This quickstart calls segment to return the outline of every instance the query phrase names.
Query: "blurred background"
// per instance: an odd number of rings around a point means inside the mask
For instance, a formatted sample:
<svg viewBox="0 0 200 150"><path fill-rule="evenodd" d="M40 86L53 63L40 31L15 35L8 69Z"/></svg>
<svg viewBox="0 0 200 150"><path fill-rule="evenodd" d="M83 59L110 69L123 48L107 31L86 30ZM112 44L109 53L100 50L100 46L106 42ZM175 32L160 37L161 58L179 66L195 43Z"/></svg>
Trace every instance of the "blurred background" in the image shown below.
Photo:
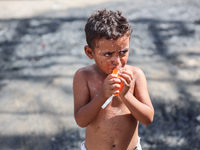
<svg viewBox="0 0 200 150"><path fill-rule="evenodd" d="M94 62L85 56L83 47L86 43L85 41L84 28L87 18L97 9L119 10L130 20L133 30L130 46L130 54L128 64L140 67L144 72L147 78L149 91L155 110L154 122L148 126L144 126L140 123L139 132L143 150L200 150L200 0L151 0L147 1L143 0L138 1L134 0L62 0L8 0L10 1L2 0L0 3L0 150L80 150L80 144L84 139L85 129L79 128L76 124L73 117L73 94L72 87L73 75L77 69L93 63Z"/></svg>

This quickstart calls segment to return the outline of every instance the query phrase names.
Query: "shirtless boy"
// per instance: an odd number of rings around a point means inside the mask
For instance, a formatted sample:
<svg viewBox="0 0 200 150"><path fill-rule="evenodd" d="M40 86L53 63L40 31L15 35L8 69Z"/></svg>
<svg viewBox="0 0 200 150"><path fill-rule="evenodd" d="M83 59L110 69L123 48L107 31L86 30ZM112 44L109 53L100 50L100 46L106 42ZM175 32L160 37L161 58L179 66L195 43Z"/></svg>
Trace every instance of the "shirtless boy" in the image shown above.
<svg viewBox="0 0 200 150"><path fill-rule="evenodd" d="M138 134L138 128L139 122L146 126L152 123L154 115L154 109L151 102L147 88L147 82L144 74L142 70L136 67L132 66L126 64L128 59L130 38L132 31L128 20L122 16L120 12L116 12L104 10L98 10L88 20L85 27L86 38L87 44L84 48L86 54L90 59L94 59L95 63L93 65L82 68L77 71L74 76L73 86L74 98L74 114L77 124L81 127L86 127L85 140L82 144L81 149L90 150L128 150L141 149ZM115 96L105 109L100 108L104 103L112 94L120 94ZM119 77L112 74L113 68L121 67L125 68L121 72ZM120 83L123 83L122 91L116 90L120 88Z"/></svg>

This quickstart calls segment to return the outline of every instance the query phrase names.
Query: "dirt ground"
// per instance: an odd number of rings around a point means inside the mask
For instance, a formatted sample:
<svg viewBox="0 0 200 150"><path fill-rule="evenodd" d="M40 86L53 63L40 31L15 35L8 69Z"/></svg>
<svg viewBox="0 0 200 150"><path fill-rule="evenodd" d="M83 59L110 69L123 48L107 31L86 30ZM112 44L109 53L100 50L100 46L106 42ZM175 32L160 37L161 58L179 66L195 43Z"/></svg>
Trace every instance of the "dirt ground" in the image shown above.
<svg viewBox="0 0 200 150"><path fill-rule="evenodd" d="M144 150L200 150L200 16L200 2L197 0L179 0L175 1L171 0L167 1L157 0L141 1L127 0L99 0L95 1L77 0L72 1L50 0L25 0L21 1L17 0L11 1L0 1L0 125L0 150L80 150L80 142L84 140L84 129L79 128L76 124L73 117L73 103L72 82L75 71L79 68L93 63L93 61L88 59L84 54L83 47L86 43L83 29L87 19L94 10L104 8L122 11L125 16L130 20L133 30L130 47L130 54L128 64L140 67L144 72L147 78L149 91L155 110L154 122L149 126L140 125L139 132L141 139L141 143Z"/></svg>

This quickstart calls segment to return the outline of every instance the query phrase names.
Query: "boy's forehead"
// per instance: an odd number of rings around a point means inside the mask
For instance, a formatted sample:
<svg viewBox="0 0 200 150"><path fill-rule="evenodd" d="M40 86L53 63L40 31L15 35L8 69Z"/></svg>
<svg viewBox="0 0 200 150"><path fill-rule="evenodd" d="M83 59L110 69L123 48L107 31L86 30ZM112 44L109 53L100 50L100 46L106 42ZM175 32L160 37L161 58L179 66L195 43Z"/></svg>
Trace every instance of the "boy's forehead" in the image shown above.
<svg viewBox="0 0 200 150"><path fill-rule="evenodd" d="M97 48L101 47L108 46L108 43L110 46L110 44L122 46L123 45L119 45L123 43L125 44L125 43L129 44L129 41L130 37L128 36L123 36L121 37L120 37L116 39L108 39L104 37L100 38L101 39L96 39L95 42L95 47Z"/></svg>

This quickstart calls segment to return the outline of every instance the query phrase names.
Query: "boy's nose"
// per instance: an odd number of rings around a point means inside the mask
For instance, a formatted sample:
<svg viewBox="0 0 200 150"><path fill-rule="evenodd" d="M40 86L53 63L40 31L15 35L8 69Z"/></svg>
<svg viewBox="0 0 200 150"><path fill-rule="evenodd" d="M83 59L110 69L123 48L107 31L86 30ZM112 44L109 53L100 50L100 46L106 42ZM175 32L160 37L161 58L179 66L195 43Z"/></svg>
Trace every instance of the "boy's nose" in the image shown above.
<svg viewBox="0 0 200 150"><path fill-rule="evenodd" d="M115 56L114 58L113 56L112 63L113 65L118 66L121 64L120 57L119 56Z"/></svg>

